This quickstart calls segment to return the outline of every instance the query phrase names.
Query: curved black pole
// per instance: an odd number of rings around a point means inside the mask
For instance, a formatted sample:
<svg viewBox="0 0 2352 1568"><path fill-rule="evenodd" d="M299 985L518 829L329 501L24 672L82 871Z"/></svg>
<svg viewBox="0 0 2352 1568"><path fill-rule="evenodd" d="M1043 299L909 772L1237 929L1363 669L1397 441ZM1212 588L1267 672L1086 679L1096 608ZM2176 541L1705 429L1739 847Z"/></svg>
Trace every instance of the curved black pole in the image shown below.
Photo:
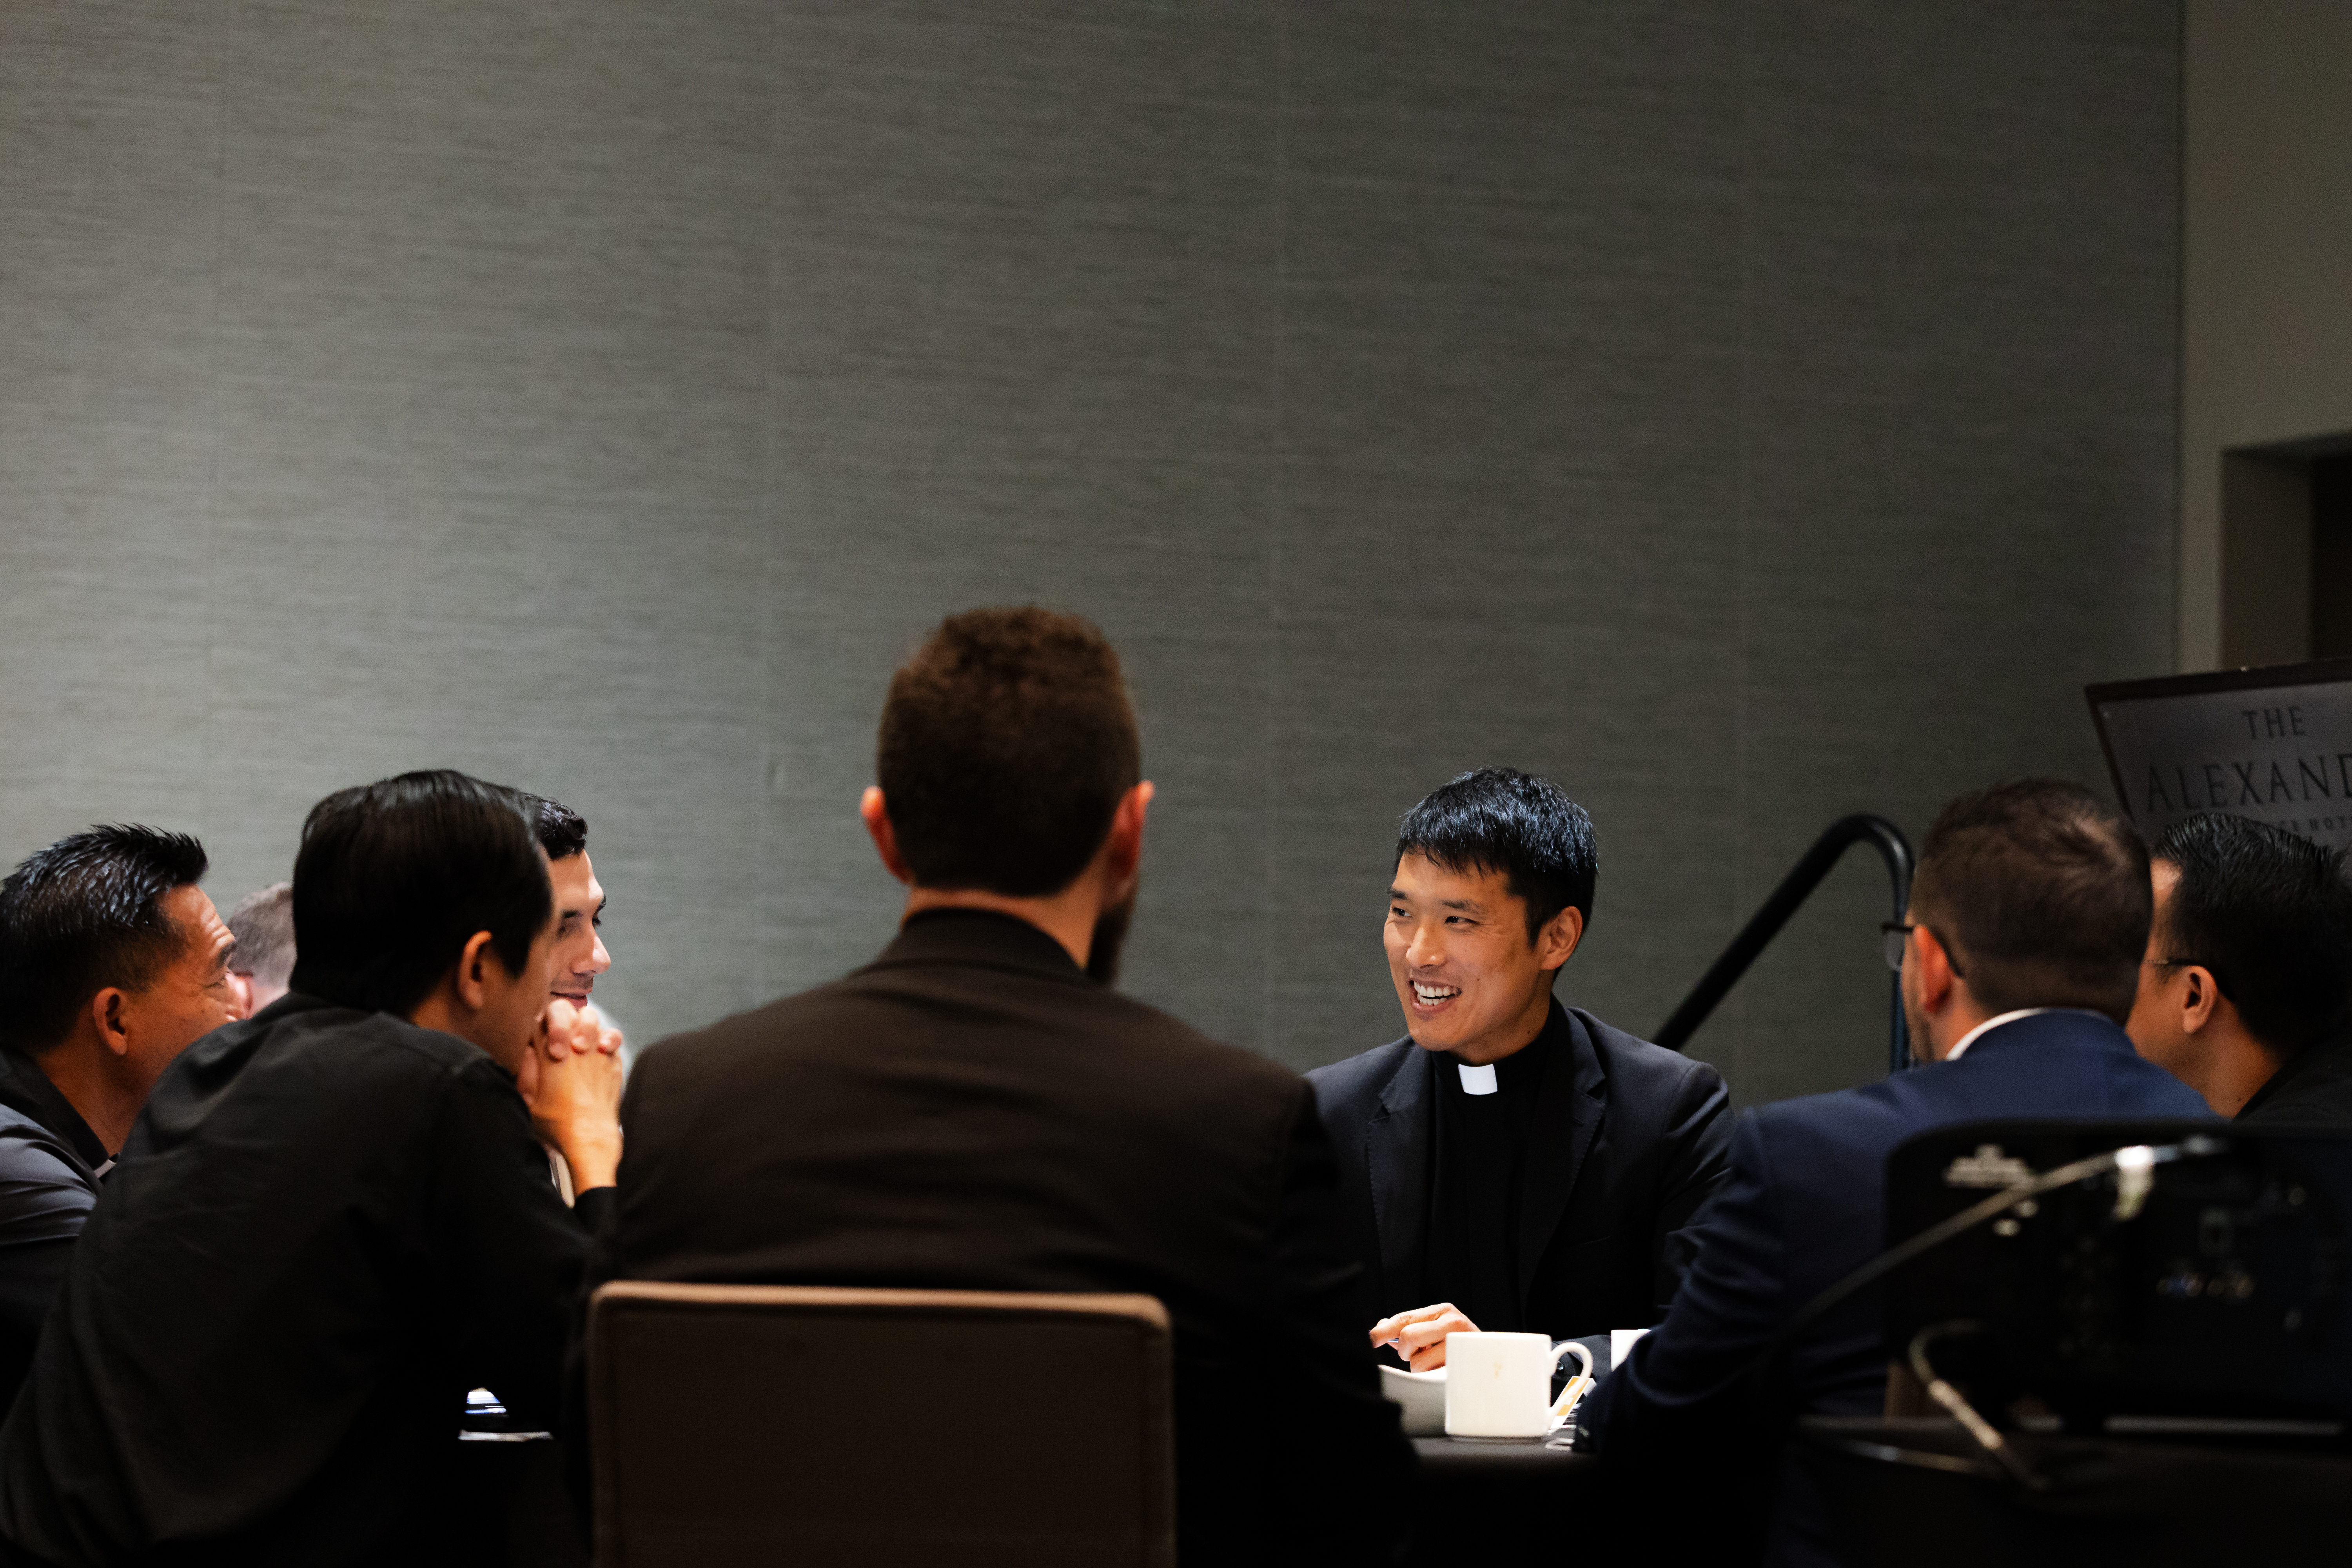
<svg viewBox="0 0 2352 1568"><path fill-rule="evenodd" d="M1835 821L1822 833L1654 1037L1656 1043L1679 1051L1767 945L1853 844L1868 841L1885 862L1891 882L1893 920L1903 921L1907 908L1914 858L1908 840L1895 824L1874 814L1855 814ZM1911 1064L1898 976L1891 978L1889 1072L1902 1071Z"/></svg>

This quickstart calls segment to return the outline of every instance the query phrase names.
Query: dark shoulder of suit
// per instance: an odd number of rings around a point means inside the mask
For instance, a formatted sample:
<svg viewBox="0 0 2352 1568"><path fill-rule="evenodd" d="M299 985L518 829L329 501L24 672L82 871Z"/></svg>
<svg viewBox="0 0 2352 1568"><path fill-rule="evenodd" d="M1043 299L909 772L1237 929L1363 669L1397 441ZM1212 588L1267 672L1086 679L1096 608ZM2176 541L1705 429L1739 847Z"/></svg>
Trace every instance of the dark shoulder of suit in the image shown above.
<svg viewBox="0 0 2352 1568"><path fill-rule="evenodd" d="M2317 1042L2286 1062L2238 1112L2235 1121L2265 1126L2352 1127L2352 1032Z"/></svg>
<svg viewBox="0 0 2352 1568"><path fill-rule="evenodd" d="M958 913L918 918L877 962L843 979L649 1048L634 1072L625 1113L628 1150L614 1245L636 1277L782 1279L824 1276L887 1285L902 1275L1011 1289L1087 1288L1084 1277L1107 1269L1190 1295L1215 1278L1233 1237L1257 1222L1276 1182L1286 1131L1307 1100L1297 1077L1087 979L1047 935L1009 917ZM788 1191L803 1201L781 1210L760 1197Z"/></svg>
<svg viewBox="0 0 2352 1568"><path fill-rule="evenodd" d="M1329 1161L1306 1087L1296 1076L1095 983L1045 933L1007 916L960 911L917 917L876 963L838 982L653 1046L637 1063L624 1110L626 1147L615 1220L596 1269L600 1277L1021 1290L1139 1291L1160 1298L1174 1321L1180 1522L1186 1561L1257 1561L1285 1537L1285 1510L1362 1530L1411 1459L1360 1352L1347 1301L1352 1275L1330 1231ZM1304 1468L1343 1454L1345 1464L1319 1479Z"/></svg>
<svg viewBox="0 0 2352 1568"><path fill-rule="evenodd" d="M15 1398L78 1238L98 1195L98 1179L75 1148L56 1131L19 1109L0 1106L0 1412Z"/></svg>
<svg viewBox="0 0 2352 1568"><path fill-rule="evenodd" d="M464 1390L486 1383L520 1410L554 1415L563 1339L587 1241L556 1197L512 1080L470 1044L402 1022L295 997L199 1040L161 1079L75 1251L56 1313L70 1331L46 1335L0 1440L0 1535L62 1568L177 1553L255 1563L402 1561L433 1523Z"/></svg>
<svg viewBox="0 0 2352 1568"><path fill-rule="evenodd" d="M2015 1019L1982 1034L1960 1059L1932 1063L1854 1089L1771 1103L1746 1114L1733 1140L1729 1174L1700 1228L1696 1258L1663 1324L1602 1384L1587 1408L1581 1444L1601 1449L1628 1477L1646 1477L1664 1492L1627 1491L1634 1505L1688 1526L1706 1521L1672 1515L1695 1466L1769 1485L1770 1471L1755 1468L1793 1412L1873 1415L1883 1407L1887 1355L1880 1339L1880 1290L1865 1289L1811 1325L1786 1351L1763 1359L1795 1310L1884 1250L1885 1160L1906 1139L1934 1129L1989 1119L2194 1119L2210 1115L2192 1090L2137 1054L2122 1030L2103 1016L2056 1010ZM1822 1523L1805 1492L1788 1491L1776 1507L1774 1561L1818 1561ZM1653 1548L1688 1554L1695 1545L1663 1530ZM1717 1514L1752 1512L1746 1503Z"/></svg>

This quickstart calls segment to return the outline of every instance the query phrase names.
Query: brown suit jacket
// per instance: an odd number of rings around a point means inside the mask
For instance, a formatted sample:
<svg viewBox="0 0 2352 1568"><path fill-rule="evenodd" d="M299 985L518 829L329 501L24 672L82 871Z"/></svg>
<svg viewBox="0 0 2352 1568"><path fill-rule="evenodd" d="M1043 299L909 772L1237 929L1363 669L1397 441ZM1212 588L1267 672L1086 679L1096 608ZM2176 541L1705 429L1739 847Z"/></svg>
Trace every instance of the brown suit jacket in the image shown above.
<svg viewBox="0 0 2352 1568"><path fill-rule="evenodd" d="M947 910L915 918L877 962L842 980L654 1046L636 1066L622 1114L626 1136L616 1219L596 1268L598 1278L1153 1294L1173 1319L1180 1547L1185 1563L1384 1562L1393 1553L1397 1492L1412 1461L1362 1352L1354 1264L1338 1236L1333 1162L1305 1081L1089 980L1051 937L1011 916Z"/></svg>

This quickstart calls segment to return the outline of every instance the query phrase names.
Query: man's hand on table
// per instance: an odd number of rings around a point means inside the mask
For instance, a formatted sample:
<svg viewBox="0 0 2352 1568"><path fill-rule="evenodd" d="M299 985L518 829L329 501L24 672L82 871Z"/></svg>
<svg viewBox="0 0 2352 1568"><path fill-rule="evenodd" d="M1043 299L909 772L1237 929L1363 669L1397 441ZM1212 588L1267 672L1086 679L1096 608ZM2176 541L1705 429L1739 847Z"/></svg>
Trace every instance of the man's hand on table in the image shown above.
<svg viewBox="0 0 2352 1568"><path fill-rule="evenodd" d="M609 1027L595 1012L560 999L551 1002L542 1018L540 1039L527 1058L518 1084L541 1137L562 1155L570 1169L574 1190L583 1192L615 1183L621 1142L617 1113L622 1089L619 1032Z"/></svg>
<svg viewBox="0 0 2352 1568"><path fill-rule="evenodd" d="M1369 1331L1374 1347L1391 1343L1413 1373L1429 1372L1444 1366L1446 1336L1455 1332L1476 1331L1476 1325L1451 1303L1441 1303L1384 1318Z"/></svg>

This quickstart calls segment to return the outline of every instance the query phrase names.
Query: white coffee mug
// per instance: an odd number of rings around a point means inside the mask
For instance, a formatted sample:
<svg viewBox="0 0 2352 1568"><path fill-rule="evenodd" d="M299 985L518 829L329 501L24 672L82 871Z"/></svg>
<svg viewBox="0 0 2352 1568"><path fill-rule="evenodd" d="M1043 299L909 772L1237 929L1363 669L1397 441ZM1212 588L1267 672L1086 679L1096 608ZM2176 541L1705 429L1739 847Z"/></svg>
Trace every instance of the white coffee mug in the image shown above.
<svg viewBox="0 0 2352 1568"><path fill-rule="evenodd" d="M1590 1357L1582 1346L1570 1340L1555 1350L1549 1336L1539 1333L1463 1331L1446 1337L1444 1431L1451 1436L1487 1438L1543 1438L1552 1428L1550 1382L1559 1358L1573 1352L1590 1368Z"/></svg>

